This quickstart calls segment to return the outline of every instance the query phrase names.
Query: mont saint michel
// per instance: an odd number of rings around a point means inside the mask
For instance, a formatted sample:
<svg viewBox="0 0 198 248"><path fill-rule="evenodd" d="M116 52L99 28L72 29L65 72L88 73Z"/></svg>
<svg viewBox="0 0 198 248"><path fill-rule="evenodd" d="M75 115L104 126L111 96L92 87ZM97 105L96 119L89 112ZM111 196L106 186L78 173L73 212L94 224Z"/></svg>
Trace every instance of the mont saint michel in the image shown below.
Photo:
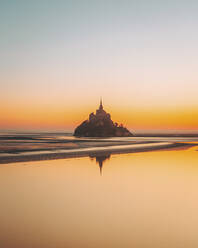
<svg viewBox="0 0 198 248"><path fill-rule="evenodd" d="M89 115L89 119L84 121L76 128L74 132L74 136L85 137L129 137L134 135L125 127L121 124L120 125L117 123L112 121L111 119L111 115L104 110L103 107L102 100L100 100L100 104L98 109L96 110L96 114L93 113L93 112Z"/></svg>

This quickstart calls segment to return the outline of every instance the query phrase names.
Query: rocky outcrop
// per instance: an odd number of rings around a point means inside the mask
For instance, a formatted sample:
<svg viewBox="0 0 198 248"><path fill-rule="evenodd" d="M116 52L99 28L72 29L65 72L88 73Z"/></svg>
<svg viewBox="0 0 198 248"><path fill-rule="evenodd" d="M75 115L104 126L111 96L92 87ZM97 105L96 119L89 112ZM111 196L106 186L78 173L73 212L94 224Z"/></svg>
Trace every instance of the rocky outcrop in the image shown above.
<svg viewBox="0 0 198 248"><path fill-rule="evenodd" d="M124 125L119 125L111 120L111 118L110 114L106 113L104 110L101 101L99 109L96 112L96 114L92 113L89 116L89 120L86 120L79 125L75 130L74 132L74 136L85 137L129 137L134 135L126 128L122 126Z"/></svg>

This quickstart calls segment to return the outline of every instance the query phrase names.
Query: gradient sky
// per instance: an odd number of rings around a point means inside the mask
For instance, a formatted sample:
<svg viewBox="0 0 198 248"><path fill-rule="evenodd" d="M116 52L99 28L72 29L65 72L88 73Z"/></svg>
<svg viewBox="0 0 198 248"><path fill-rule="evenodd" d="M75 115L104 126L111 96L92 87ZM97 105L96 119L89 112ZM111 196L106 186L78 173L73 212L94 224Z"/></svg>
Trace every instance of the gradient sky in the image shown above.
<svg viewBox="0 0 198 248"><path fill-rule="evenodd" d="M112 114L112 120L124 123L132 130L176 130L196 130L198 126L198 45L198 1L186 0L165 0L99 0L47 0L5 0L0 2L0 129L7 129L52 129L71 130L98 107L100 95L103 97L105 109Z"/></svg>

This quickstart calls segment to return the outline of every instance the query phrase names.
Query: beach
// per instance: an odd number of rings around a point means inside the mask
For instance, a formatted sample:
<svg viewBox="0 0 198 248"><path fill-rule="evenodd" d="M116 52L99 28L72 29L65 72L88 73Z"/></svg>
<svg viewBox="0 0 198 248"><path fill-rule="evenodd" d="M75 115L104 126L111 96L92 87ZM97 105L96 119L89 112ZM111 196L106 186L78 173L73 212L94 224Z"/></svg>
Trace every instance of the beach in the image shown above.
<svg viewBox="0 0 198 248"><path fill-rule="evenodd" d="M198 147L195 142L182 140L183 144L179 147L165 147L169 144L164 144L163 149L148 150L143 153L142 148L137 152L113 154L108 151L99 155L94 152L90 156L49 160L47 156L45 160L38 161L14 162L0 165L0 194L1 198L0 225L1 236L0 241L0 247L13 248L25 248L36 247L49 248L78 247L82 248L101 247L117 248L124 247L149 248L198 247L197 233L198 223L197 207L198 169ZM170 138L168 143L178 143ZM155 144L168 142L158 140ZM185 141L190 146L184 146ZM104 149L101 145L99 148Z"/></svg>
<svg viewBox="0 0 198 248"><path fill-rule="evenodd" d="M0 135L0 164L20 162L34 161L58 159L62 159L79 157L98 156L108 154L117 154L128 153L145 152L159 150L188 148L196 145L198 141L198 137L130 137L124 138L120 137L112 138L74 138L71 134L57 133L32 133L28 134L20 133L12 133L14 134Z"/></svg>

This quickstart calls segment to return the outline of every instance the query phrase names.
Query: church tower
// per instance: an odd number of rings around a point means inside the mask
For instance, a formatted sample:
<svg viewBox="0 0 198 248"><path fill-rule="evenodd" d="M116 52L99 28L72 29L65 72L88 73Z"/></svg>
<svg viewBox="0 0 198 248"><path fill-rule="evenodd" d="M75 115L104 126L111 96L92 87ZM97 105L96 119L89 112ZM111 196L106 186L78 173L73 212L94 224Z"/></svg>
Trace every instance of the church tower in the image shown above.
<svg viewBox="0 0 198 248"><path fill-rule="evenodd" d="M105 119L108 120L106 119L110 120L111 118L110 114L106 113L107 112L103 109L102 98L100 98L100 103L99 108L100 109L96 110L96 117L101 120Z"/></svg>
<svg viewBox="0 0 198 248"><path fill-rule="evenodd" d="M100 103L99 110L103 110L102 99L101 97L100 99Z"/></svg>

